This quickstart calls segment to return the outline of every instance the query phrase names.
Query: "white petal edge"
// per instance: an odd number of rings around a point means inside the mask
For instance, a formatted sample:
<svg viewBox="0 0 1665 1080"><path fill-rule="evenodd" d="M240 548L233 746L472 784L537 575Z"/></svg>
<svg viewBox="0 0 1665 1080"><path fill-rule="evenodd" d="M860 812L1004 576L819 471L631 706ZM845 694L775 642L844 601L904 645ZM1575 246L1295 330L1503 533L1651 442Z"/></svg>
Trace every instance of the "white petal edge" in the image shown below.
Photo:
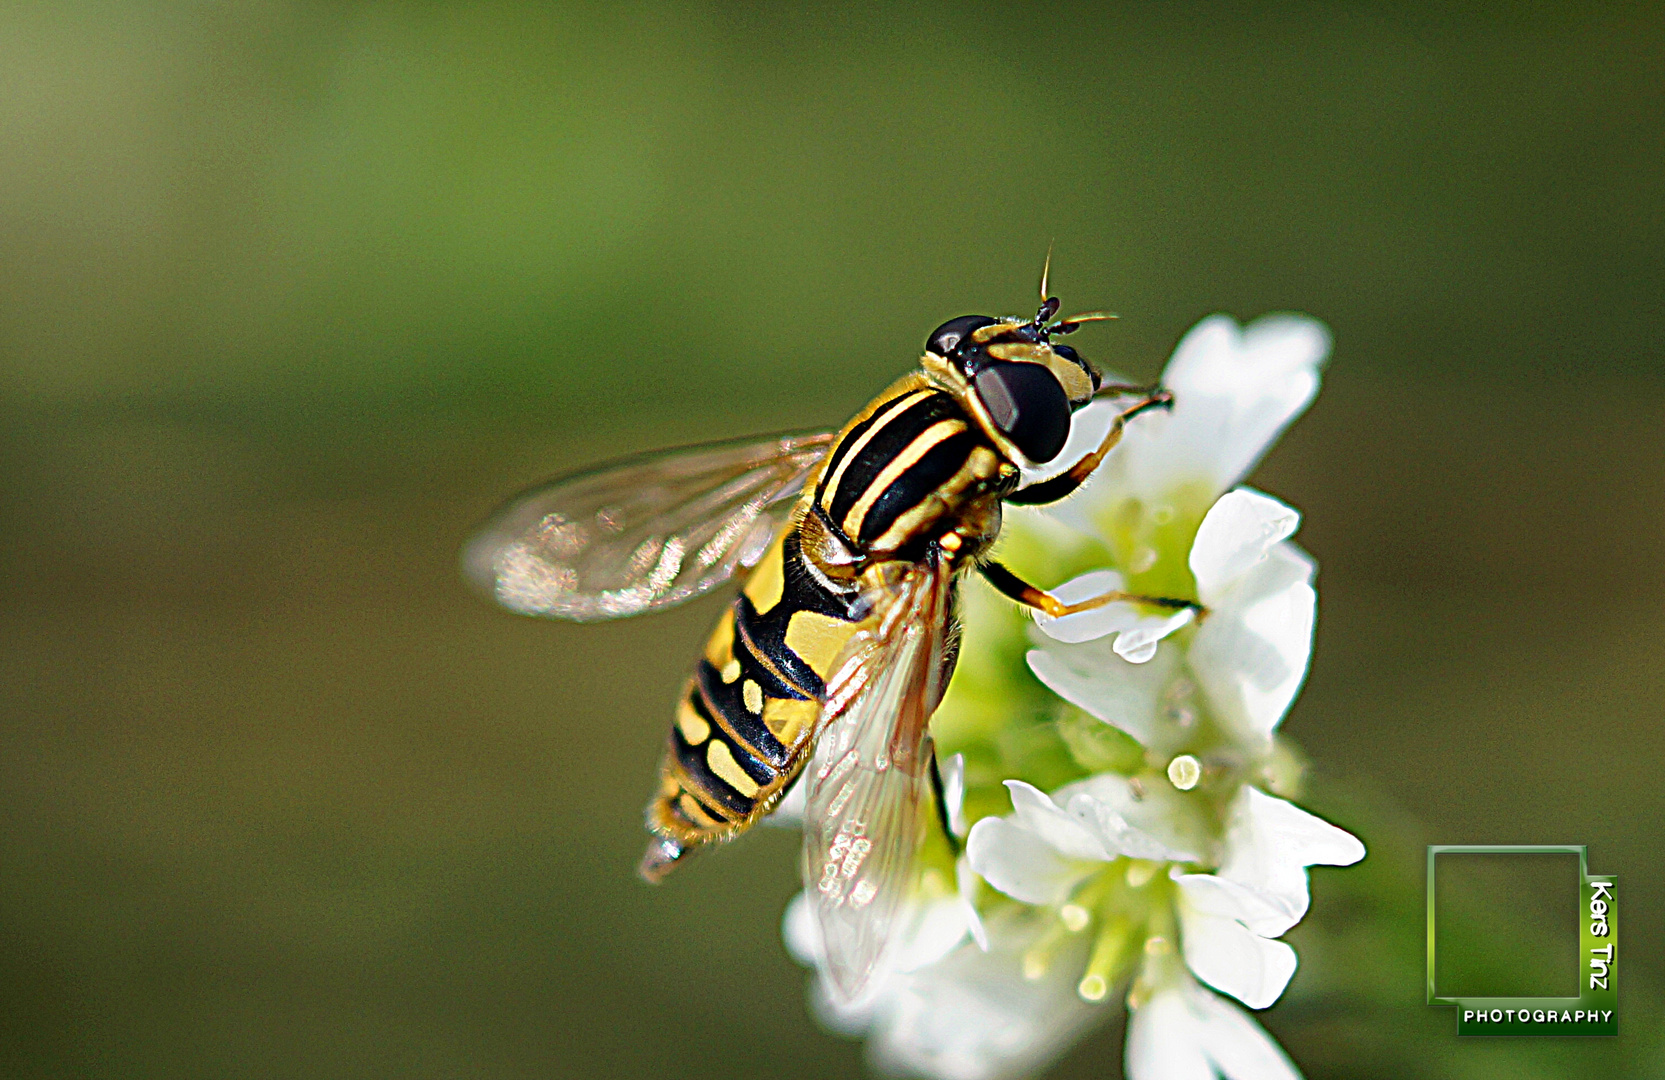
<svg viewBox="0 0 1665 1080"><path fill-rule="evenodd" d="M1307 866L1320 864L1342 866L1354 864L1365 856L1365 847L1356 837L1291 803L1247 785L1235 799L1228 813L1224 855L1217 875L1273 897L1297 922L1306 912L1309 902Z"/></svg>
<svg viewBox="0 0 1665 1080"><path fill-rule="evenodd" d="M1265 1008L1274 1003L1286 987L1299 964L1294 950L1284 942L1264 938L1234 919L1206 913L1191 903L1184 889L1179 892L1179 908L1183 952L1188 968L1202 981L1254 1008Z"/></svg>
<svg viewBox="0 0 1665 1080"><path fill-rule="evenodd" d="M1241 736L1268 738L1285 716L1305 677L1310 658L1317 599L1310 582L1313 562L1290 542L1282 542L1269 550L1265 559L1236 581L1228 601L1213 609L1202 622L1188 649L1189 664L1218 715Z"/></svg>
<svg viewBox="0 0 1665 1080"><path fill-rule="evenodd" d="M782 937L789 954L801 965L807 967L818 967L822 959L819 934L807 894L800 891L789 902L782 916Z"/></svg>
<svg viewBox="0 0 1665 1080"><path fill-rule="evenodd" d="M910 972L930 966L949 954L965 939L969 928L966 908L957 893L915 907L907 916L902 930L905 936L891 962L893 971Z"/></svg>
<svg viewBox="0 0 1665 1080"><path fill-rule="evenodd" d="M1176 989L1155 994L1132 1014L1129 1024L1124 1054L1128 1080L1213 1080L1218 1075L1198 1038L1200 1026L1187 1003Z"/></svg>
<svg viewBox="0 0 1665 1080"><path fill-rule="evenodd" d="M1223 494L1205 515L1192 544L1188 564L1196 580L1201 601L1209 607L1221 603L1231 586L1253 567L1264 561L1273 546L1293 535L1300 525L1300 515L1296 510L1271 497L1247 488L1239 488Z"/></svg>
<svg viewBox="0 0 1665 1080"><path fill-rule="evenodd" d="M1068 806L1080 795L1088 795L1112 809L1127 823L1176 852L1188 853L1176 861L1193 861L1213 853L1211 814L1204 812L1204 804L1188 793L1181 792L1166 784L1155 785L1136 796L1126 777L1113 773L1102 773L1064 786L1054 793L1054 801Z"/></svg>
<svg viewBox="0 0 1665 1080"><path fill-rule="evenodd" d="M1116 655L1108 641L1076 645L1048 642L1028 653L1025 659L1034 675L1058 696L1129 735L1147 747L1157 744L1160 735L1171 735L1176 725L1159 713L1160 696L1169 685L1178 659L1174 652L1160 653L1150 662L1133 666Z"/></svg>
<svg viewBox="0 0 1665 1080"><path fill-rule="evenodd" d="M959 899L964 908L968 932L981 951L987 953L991 947L988 931L975 904L975 900L979 877L971 866L968 856L962 854L956 862L956 885Z"/></svg>
<svg viewBox="0 0 1665 1080"><path fill-rule="evenodd" d="M1067 800L1067 813L1092 832L1113 853L1157 862L1172 861L1195 861L1198 856L1191 852L1170 846L1127 821L1125 817L1105 802L1088 793L1076 793Z"/></svg>
<svg viewBox="0 0 1665 1080"><path fill-rule="evenodd" d="M1187 980L1180 985L1161 990L1131 1016L1126 1051L1127 1074L1131 1080L1212 1080L1217 1074L1232 1080L1301 1080L1299 1072L1270 1035L1239 1007Z"/></svg>
<svg viewBox="0 0 1665 1080"><path fill-rule="evenodd" d="M1242 329L1230 316L1214 315L1198 323L1179 343L1161 381L1176 398L1171 413L1153 413L1129 425L1122 444L1091 481L1080 506L1061 508L1061 516L1090 522L1094 510L1108 510L1130 497L1154 506L1178 489L1202 487L1210 500L1246 476L1282 431L1313 400L1319 385L1318 369L1329 349L1329 332L1314 320L1292 315L1267 316Z"/></svg>
<svg viewBox="0 0 1665 1080"><path fill-rule="evenodd" d="M1079 969L1085 962L1085 940L1069 943L1039 982L1023 978L1021 958L1034 933L1018 932L1020 920L1006 918L990 926L995 948L988 953L962 948L931 967L896 980L877 1015L868 1043L869 1056L882 1074L920 1075L940 1080L1010 1080L1034 1074L1077 1038L1083 1027L1103 1014L1102 1009L1083 1002L1075 991Z"/></svg>
<svg viewBox="0 0 1665 1080"><path fill-rule="evenodd" d="M1197 911L1210 915L1233 919L1240 922L1262 937L1278 937L1296 924L1304 913L1305 905L1301 904L1301 910L1293 910L1286 897L1273 893L1266 893L1237 881L1212 874L1183 874L1176 867L1169 875L1184 893L1187 901Z"/></svg>
<svg viewBox="0 0 1665 1080"><path fill-rule="evenodd" d="M1007 818L984 818L973 825L966 843L966 855L972 869L997 890L1027 903L1041 905L1062 903L1091 868L1091 864L1065 858L1033 833Z"/></svg>
<svg viewBox="0 0 1665 1080"><path fill-rule="evenodd" d="M1289 315L1267 315L1241 328L1229 316L1215 315L1203 320L1182 339L1164 373L1163 384L1175 393L1175 404L1169 442L1189 444L1185 457L1206 458L1207 474L1224 491L1248 473L1283 430L1311 401L1319 389L1318 369L1330 350L1328 330L1314 319Z"/></svg>
<svg viewBox="0 0 1665 1080"><path fill-rule="evenodd" d="M1252 822L1256 833L1274 840L1286 856L1307 866L1320 864L1342 866L1351 865L1364 857L1367 849L1355 836L1294 804L1247 785L1238 796L1234 814L1240 811Z"/></svg>
<svg viewBox="0 0 1665 1080"><path fill-rule="evenodd" d="M1115 857L1115 851L1107 846L1101 836L1085 823L1068 813L1050 797L1032 785L1020 780L1006 780L1006 784L1013 807L1015 822L1066 857L1082 860L1107 861Z"/></svg>
<svg viewBox="0 0 1665 1080"><path fill-rule="evenodd" d="M910 972L932 965L955 950L971 928L963 898L957 894L923 902L912 903L898 915L897 928L900 937L889 957L889 972ZM799 891L788 904L782 918L783 941L790 955L803 966L819 969L824 966L825 959L819 929L808 892Z"/></svg>

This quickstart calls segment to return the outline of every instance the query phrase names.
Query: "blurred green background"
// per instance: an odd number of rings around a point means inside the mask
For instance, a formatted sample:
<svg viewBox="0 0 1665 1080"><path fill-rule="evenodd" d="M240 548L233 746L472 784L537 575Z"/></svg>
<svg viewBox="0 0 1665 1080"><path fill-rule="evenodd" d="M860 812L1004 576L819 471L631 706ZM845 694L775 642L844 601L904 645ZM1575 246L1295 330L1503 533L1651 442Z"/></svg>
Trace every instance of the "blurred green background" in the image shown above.
<svg viewBox="0 0 1665 1080"><path fill-rule="evenodd" d="M1075 343L1105 367L1152 378L1183 330L1208 312L1310 311L1337 340L1325 392L1254 479L1307 514L1300 539L1321 561L1322 616L1310 684L1285 727L1314 759L1314 804L1371 844L1365 865L1315 874L1315 917L1292 936L1305 959L1288 998L1264 1018L1313 1077L1641 1075L1663 1060L1644 1046L1662 961L1665 706L1665 15L1654 4L1005 6L328 5L248 2L3 4L0 17L0 1073L22 1077L854 1076L861 1048L815 1029L777 926L795 877L795 833L766 829L650 891L635 880L641 814L676 689L721 600L626 624L576 627L513 619L467 594L455 569L461 539L497 501L526 483L618 451L841 420L912 361L931 327L965 311L1027 311L1046 245L1066 308L1107 306L1123 316ZM1592 867L1625 883L1627 1034L1612 1042L1455 1040L1452 1013L1423 1005L1421 849L1426 843L1589 843ZM1476 920L1517 930L1523 956L1552 887L1477 892ZM1117 1076L1119 1021L1071 1053L1058 1075Z"/></svg>

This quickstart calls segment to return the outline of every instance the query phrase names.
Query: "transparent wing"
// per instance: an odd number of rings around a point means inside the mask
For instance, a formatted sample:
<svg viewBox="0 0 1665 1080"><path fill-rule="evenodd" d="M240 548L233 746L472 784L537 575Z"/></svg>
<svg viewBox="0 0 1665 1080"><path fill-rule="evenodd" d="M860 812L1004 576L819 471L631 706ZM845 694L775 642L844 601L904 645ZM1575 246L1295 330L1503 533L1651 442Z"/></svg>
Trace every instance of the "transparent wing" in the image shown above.
<svg viewBox="0 0 1665 1080"><path fill-rule="evenodd" d="M945 563L911 571L878 601L882 617L876 628L859 633L846 648L831 676L814 755L803 780L808 784L803 828L805 883L825 951L828 989L846 1004L860 999L880 965L912 882L914 858L928 819L929 719L941 695L941 677L949 608L950 581Z"/></svg>
<svg viewBox="0 0 1665 1080"><path fill-rule="evenodd" d="M627 457L551 481L509 500L468 544L463 557L465 574L506 608L519 612L585 622L622 617L675 604L708 591L757 561L790 513L793 502L833 441L833 433L821 432L727 441Z"/></svg>

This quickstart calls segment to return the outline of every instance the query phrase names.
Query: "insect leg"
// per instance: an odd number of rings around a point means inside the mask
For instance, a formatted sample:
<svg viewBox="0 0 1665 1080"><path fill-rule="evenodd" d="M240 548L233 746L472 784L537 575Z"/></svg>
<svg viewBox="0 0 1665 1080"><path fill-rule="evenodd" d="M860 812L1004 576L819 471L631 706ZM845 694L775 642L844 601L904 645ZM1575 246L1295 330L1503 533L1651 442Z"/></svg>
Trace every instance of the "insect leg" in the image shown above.
<svg viewBox="0 0 1665 1080"><path fill-rule="evenodd" d="M1059 617L1097 608L1120 601L1166 608L1174 610L1190 609L1197 612L1199 618L1205 615L1207 609L1195 601L1163 597L1156 597L1117 591L1108 592L1074 603L1065 603L1045 591L1022 580L997 561L980 564L978 569L995 589L1016 602L1054 617Z"/></svg>
<svg viewBox="0 0 1665 1080"><path fill-rule="evenodd" d="M962 852L962 846L951 825L946 799L945 786L941 772L938 758L933 745L930 752L930 774L932 791L939 823L954 855L957 859Z"/></svg>
<svg viewBox="0 0 1665 1080"><path fill-rule="evenodd" d="M1151 408L1172 408L1172 394L1166 390L1112 385L1101 387L1096 396L1110 396L1130 392L1144 393L1145 398L1122 412L1114 421L1098 447L1061 474L1019 490L1006 497L1004 501L1016 505L1034 505L1055 502L1073 493L1096 469L1108 453L1119 441L1128 420Z"/></svg>

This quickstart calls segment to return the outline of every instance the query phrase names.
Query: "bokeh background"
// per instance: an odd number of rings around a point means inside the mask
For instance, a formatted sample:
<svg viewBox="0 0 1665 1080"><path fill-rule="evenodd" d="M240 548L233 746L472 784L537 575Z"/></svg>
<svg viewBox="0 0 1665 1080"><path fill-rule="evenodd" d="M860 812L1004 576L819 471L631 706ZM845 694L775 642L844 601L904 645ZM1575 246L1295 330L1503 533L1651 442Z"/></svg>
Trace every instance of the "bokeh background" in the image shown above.
<svg viewBox="0 0 1665 1080"><path fill-rule="evenodd" d="M1285 727L1313 759L1312 803L1372 845L1359 869L1315 873L1315 916L1292 936L1305 958L1289 996L1264 1018L1313 1077L1647 1075L1663 1068L1650 1029L1662 964L1665 711L1665 18L1655 4L1127 5L341 4L246 2L0 4L0 1073L20 1077L856 1076L861 1048L815 1028L777 926L794 881L796 834L768 829L649 890L634 880L641 814L675 691L721 600L625 624L575 627L513 619L465 591L455 561L469 527L517 487L613 453L764 430L836 424L912 361L931 327L965 311L1027 311L1047 244L1064 304L1121 313L1075 342L1105 367L1152 378L1182 331L1205 314L1305 310L1329 322L1337 342L1324 393L1254 479L1307 514L1300 539L1322 562L1319 643L1308 687ZM1455 1040L1452 1013L1422 1004L1422 843L1580 843L1626 887L1626 1032L1618 1041ZM1452 933L1477 926L1460 978L1507 978L1522 957L1566 962L1537 930L1565 919L1557 877L1481 867ZM1066 1057L1057 1075L1118 1076L1119 1020Z"/></svg>

